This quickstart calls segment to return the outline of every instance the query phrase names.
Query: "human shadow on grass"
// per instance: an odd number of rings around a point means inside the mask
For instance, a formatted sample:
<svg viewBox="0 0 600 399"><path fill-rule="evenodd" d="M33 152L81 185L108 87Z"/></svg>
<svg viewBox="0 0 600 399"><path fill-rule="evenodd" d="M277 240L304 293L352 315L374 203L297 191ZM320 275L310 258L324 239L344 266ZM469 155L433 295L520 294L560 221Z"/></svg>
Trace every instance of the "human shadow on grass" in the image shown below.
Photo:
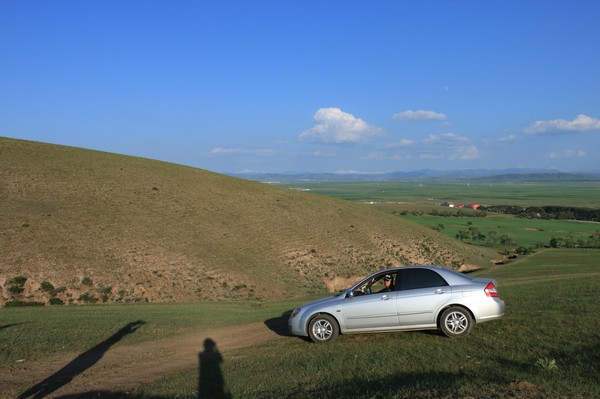
<svg viewBox="0 0 600 399"><path fill-rule="evenodd" d="M227 389L221 368L221 363L223 362L223 358L217 347L216 342L210 338L206 338L203 345L205 349L198 354L199 364L198 393L198 399L231 399L231 396Z"/></svg>
<svg viewBox="0 0 600 399"><path fill-rule="evenodd" d="M289 330L287 323L289 318L291 314L291 311L285 311L281 316L274 318L266 320L264 323L269 329L277 334L277 335L287 337L291 337L293 336Z"/></svg>
<svg viewBox="0 0 600 399"><path fill-rule="evenodd" d="M205 338L203 345L203 350L198 353L199 374L198 381L197 399L231 399L232 397L227 388L221 368L223 358L214 340L210 338ZM69 395L60 396L58 399L96 399L100 398L107 399L168 399L174 397L178 398L182 396L176 395L154 396L141 393L133 393L121 391L90 391ZM192 398L189 395L185 398Z"/></svg>
<svg viewBox="0 0 600 399"><path fill-rule="evenodd" d="M19 395L17 399L24 399L29 398L36 399L40 399L45 397L69 383L74 378L97 363L112 346L128 335L133 333L139 328L147 322L139 320L134 322L129 323L103 342L91 348L77 357L55 373L38 383Z"/></svg>

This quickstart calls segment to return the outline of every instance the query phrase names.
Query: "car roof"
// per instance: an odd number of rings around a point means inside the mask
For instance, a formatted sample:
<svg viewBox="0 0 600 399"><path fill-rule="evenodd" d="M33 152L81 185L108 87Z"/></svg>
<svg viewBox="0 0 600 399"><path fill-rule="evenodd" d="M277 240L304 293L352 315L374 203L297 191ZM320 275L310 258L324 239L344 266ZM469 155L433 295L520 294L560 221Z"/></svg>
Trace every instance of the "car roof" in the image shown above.
<svg viewBox="0 0 600 399"><path fill-rule="evenodd" d="M445 267L434 265L408 265L406 266L401 266L385 269L375 272L370 275L373 275L383 273L392 273L396 272L400 270L411 269L428 269L436 272L442 276L450 285L457 285L463 283L468 282L472 280L472 278L454 270Z"/></svg>

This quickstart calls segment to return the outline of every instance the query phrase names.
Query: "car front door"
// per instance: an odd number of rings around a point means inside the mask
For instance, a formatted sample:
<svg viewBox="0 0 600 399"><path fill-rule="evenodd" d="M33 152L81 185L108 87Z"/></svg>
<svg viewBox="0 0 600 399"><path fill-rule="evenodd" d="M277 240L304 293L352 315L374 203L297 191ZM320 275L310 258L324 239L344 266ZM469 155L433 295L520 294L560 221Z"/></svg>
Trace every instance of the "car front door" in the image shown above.
<svg viewBox="0 0 600 399"><path fill-rule="evenodd" d="M377 293L346 298L342 310L343 315L348 331L355 331L377 329L398 328L398 316L396 304L396 298L397 292L391 292Z"/></svg>
<svg viewBox="0 0 600 399"><path fill-rule="evenodd" d="M354 296L346 298L342 308L342 312L346 327L349 332L392 329L398 328L398 318L396 302L397 293L394 289L395 273L383 273L376 276L355 291ZM390 280L388 285L385 284L385 279Z"/></svg>

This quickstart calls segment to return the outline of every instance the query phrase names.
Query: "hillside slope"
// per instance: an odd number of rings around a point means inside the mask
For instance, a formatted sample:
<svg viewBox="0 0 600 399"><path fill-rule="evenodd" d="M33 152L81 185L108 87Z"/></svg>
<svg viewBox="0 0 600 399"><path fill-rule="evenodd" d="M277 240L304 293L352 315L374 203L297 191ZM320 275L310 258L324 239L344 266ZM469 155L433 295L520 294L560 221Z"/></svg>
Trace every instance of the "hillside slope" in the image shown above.
<svg viewBox="0 0 600 399"><path fill-rule="evenodd" d="M428 263L456 266L463 263L483 263L482 255L435 232L361 205L229 177L199 169L151 160L41 143L0 138L0 304L10 300L71 303L129 301L172 301L246 299L263 299L320 291L358 275L390 265Z"/></svg>

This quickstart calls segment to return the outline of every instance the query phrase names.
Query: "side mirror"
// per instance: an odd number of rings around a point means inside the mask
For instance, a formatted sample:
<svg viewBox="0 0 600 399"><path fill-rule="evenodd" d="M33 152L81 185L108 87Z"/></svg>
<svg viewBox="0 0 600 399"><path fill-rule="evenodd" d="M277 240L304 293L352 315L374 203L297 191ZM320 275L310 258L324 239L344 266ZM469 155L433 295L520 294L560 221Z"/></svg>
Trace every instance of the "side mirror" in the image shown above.
<svg viewBox="0 0 600 399"><path fill-rule="evenodd" d="M348 291L346 294L346 298L353 298L355 295L353 291Z"/></svg>

